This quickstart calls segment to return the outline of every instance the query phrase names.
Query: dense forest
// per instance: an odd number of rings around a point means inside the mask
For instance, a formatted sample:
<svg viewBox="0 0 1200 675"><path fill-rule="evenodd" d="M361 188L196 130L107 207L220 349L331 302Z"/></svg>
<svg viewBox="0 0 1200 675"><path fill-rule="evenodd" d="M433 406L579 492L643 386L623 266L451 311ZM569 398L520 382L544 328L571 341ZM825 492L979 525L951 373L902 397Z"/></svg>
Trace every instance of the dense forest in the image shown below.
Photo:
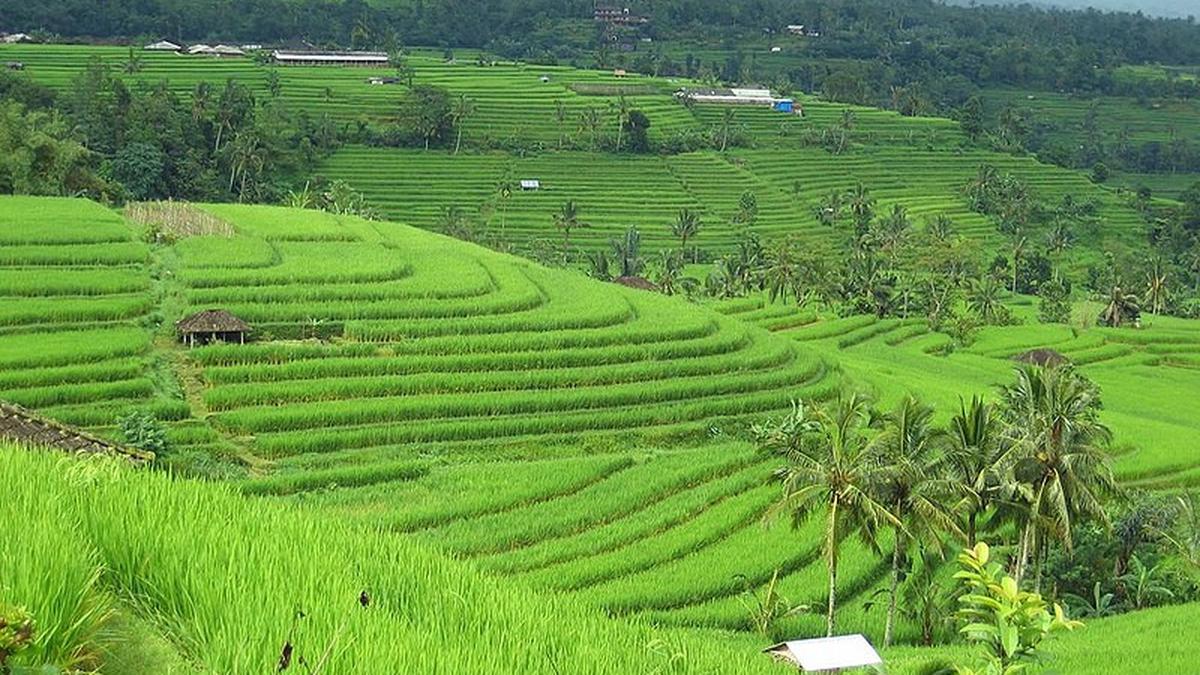
<svg viewBox="0 0 1200 675"><path fill-rule="evenodd" d="M1162 20L1128 13L1066 12L1029 6L957 8L928 0L647 0L630 4L631 11L649 17L645 36L657 39L750 37L798 23L818 27L824 37L813 55L834 58L873 59L917 66L928 64L980 81L1017 82L1068 77L1084 86L1111 65L1125 63L1200 63L1200 27L1191 20ZM399 43L488 48L512 56L556 53L562 57L579 56L592 50L591 16L594 3L584 0L505 0L498 2L462 2L454 0L398 0L370 3L360 0L114 0L100 4L86 0L51 0L37 3L6 3L0 10L0 30L41 30L68 37L120 38L150 35L180 39L218 39L263 42L301 40L384 47Z"/></svg>

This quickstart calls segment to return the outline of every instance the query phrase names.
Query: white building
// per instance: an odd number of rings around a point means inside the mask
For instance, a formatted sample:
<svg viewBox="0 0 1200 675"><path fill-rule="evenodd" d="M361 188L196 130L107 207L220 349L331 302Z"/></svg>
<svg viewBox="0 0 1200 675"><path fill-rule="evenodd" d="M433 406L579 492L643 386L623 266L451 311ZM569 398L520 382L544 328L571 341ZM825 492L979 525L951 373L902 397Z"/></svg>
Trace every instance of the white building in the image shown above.
<svg viewBox="0 0 1200 675"><path fill-rule="evenodd" d="M178 52L182 50L181 46L170 41L162 40L145 46L144 50L150 51L173 52Z"/></svg>
<svg viewBox="0 0 1200 675"><path fill-rule="evenodd" d="M383 52L349 51L341 52L297 51L275 50L272 55L275 62L282 65L307 65L368 66L387 66L389 62L389 56Z"/></svg>

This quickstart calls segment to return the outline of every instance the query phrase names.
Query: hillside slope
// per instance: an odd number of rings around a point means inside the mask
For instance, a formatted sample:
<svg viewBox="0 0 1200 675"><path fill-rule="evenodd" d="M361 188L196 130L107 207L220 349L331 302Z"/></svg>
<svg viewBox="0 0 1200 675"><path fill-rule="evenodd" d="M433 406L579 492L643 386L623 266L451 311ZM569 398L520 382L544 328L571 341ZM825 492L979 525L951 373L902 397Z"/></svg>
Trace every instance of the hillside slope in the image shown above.
<svg viewBox="0 0 1200 675"><path fill-rule="evenodd" d="M190 662L205 672L238 675L273 672L286 642L293 644L292 660L337 673L455 672L526 673L633 673L772 672L770 661L755 651L732 651L712 642L614 621L565 600L548 601L483 578L468 567L431 553L408 540L285 510L261 501L249 501L220 486L186 482L97 460L86 462L0 444L0 519L17 527L0 540L0 565L6 570L0 605L24 606L37 622L38 642L16 662L104 667L110 613L118 597L149 619ZM369 606L359 605L364 590Z"/></svg>

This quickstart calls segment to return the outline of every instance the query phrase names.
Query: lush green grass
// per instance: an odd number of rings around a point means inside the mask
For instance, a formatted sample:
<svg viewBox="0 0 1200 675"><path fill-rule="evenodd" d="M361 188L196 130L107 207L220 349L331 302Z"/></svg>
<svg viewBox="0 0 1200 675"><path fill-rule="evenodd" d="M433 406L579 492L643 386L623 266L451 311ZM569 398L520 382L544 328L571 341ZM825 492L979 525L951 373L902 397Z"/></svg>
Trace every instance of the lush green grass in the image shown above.
<svg viewBox="0 0 1200 675"><path fill-rule="evenodd" d="M103 462L85 463L7 446L0 450L0 483L7 498L0 502L0 518L19 525L0 541L0 562L6 571L0 601L25 606L37 620L40 640L20 662L70 665L104 653L99 633L116 602L100 587L112 588L157 625L189 659L209 672L256 673L274 668L284 641L293 641L299 655L314 663L331 643L328 666L331 672L381 673L408 672L557 672L561 667L588 673L650 672L671 658L672 672L707 672L734 667L739 672L771 672L771 665L755 651L732 652L706 642L634 623L617 623L570 600L547 601L482 577L465 566L426 551L412 541L289 510L263 501L248 501L224 487L188 483ZM671 645L666 656L650 648L657 639ZM366 589L371 605L362 609L357 597ZM298 625L291 618L299 610L306 615Z"/></svg>

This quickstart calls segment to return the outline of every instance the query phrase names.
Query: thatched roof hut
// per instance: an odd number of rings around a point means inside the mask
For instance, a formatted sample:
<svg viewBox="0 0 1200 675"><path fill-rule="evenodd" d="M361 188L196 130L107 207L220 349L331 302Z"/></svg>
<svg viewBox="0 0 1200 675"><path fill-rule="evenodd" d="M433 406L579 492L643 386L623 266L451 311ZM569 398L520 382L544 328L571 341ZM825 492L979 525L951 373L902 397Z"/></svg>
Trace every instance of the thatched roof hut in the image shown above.
<svg viewBox="0 0 1200 675"><path fill-rule="evenodd" d="M614 279L613 282L631 288L657 292L659 289L654 283L640 276L622 276Z"/></svg>
<svg viewBox="0 0 1200 675"><path fill-rule="evenodd" d="M16 405L0 401L0 439L31 446L42 446L76 454L108 454L124 457L134 462L141 463L154 459L153 453L125 447L94 436L76 428L39 415Z"/></svg>
<svg viewBox="0 0 1200 675"><path fill-rule="evenodd" d="M192 346L217 341L244 343L247 335L251 332L251 325L227 311L219 309L210 309L195 313L175 323L181 340Z"/></svg>
<svg viewBox="0 0 1200 675"><path fill-rule="evenodd" d="M1062 354L1054 350L1047 348L1038 348L1026 352L1013 357L1014 361L1046 368L1054 368L1069 363L1069 359Z"/></svg>

